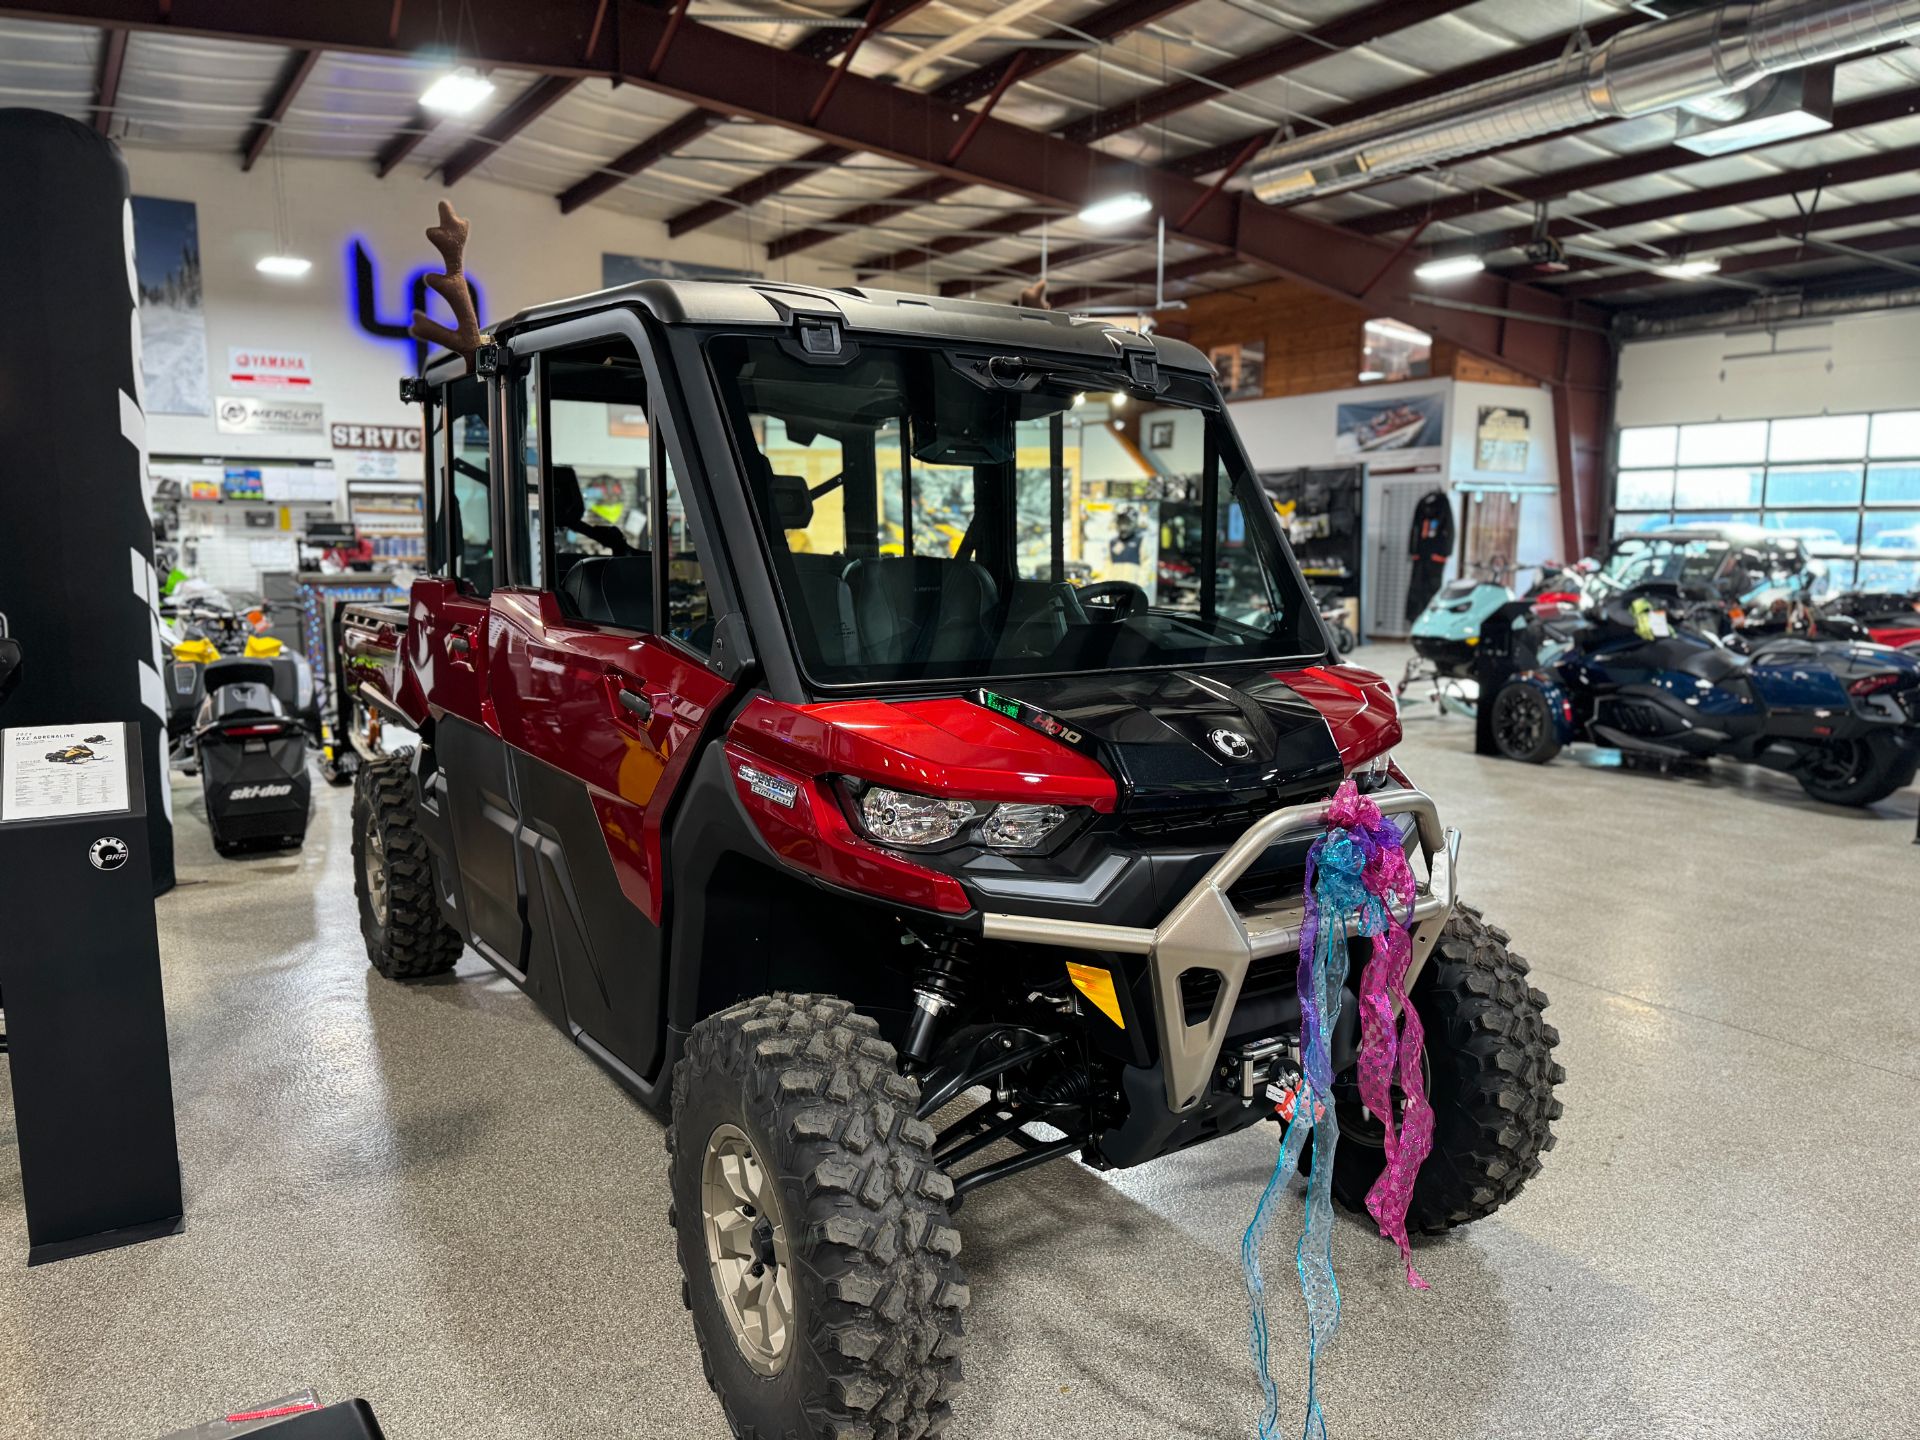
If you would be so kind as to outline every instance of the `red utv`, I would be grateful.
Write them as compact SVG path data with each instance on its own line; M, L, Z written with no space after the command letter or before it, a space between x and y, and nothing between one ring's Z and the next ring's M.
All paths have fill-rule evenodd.
M1426 1024L1437 1131L1409 1222L1429 1234L1488 1215L1520 1190L1552 1143L1555 1033L1504 934L1455 902L1457 838L1389 757L1401 730L1388 684L1334 660L1314 603L1229 421L1206 358L1190 346L1060 314L883 292L651 281L521 313L483 338L473 376L450 358L404 387L427 411L432 563L404 608L350 608L341 634L350 721L401 724L421 738L407 755L365 754L355 796L356 884L372 963L397 981L443 974L469 944L670 1125L672 1220L706 1370L737 1434L896 1437L934 1432L950 1413L968 1294L952 1214L974 1189L1069 1154L1096 1168L1132 1166L1260 1122L1267 1085L1297 1076L1300 1016L1295 984L1304 859L1335 786L1351 775L1400 826L1420 877L1410 992ZM1189 523L1161 527L1153 485L1125 497L1141 522L1137 579L1083 576L1076 394L1117 392L1203 435L1201 474L1174 489ZM1334 1044L1342 1108L1337 1193L1355 1208L1382 1167L1381 1127L1359 1103L1352 1004Z

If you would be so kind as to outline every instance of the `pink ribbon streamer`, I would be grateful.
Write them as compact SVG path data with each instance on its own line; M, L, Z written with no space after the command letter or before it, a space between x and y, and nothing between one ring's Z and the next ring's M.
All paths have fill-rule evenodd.
M1329 810L1329 823L1350 828L1368 856L1361 883L1380 902L1377 914L1366 916L1359 932L1373 937L1372 951L1360 977L1359 1004L1362 1034L1357 1066L1362 1102L1384 1129L1385 1166L1364 1201L1384 1237L1394 1242L1402 1255L1410 1287L1429 1288L1413 1267L1405 1220L1419 1169L1431 1149L1434 1116L1424 1093L1422 1061L1425 1031L1403 988L1411 957L1411 941L1403 918L1411 915L1415 883L1403 849L1400 831L1348 780L1339 787ZM1391 1092L1397 1072L1404 1112L1396 1115Z

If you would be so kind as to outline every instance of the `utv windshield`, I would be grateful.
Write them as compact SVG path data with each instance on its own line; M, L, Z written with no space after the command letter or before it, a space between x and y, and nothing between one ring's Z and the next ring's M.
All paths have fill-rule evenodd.
M787 339L724 337L711 341L711 359L803 667L819 684L859 684L1269 660L1322 653L1324 640L1279 538L1270 506L1204 383L1173 378L1164 394L1128 393L1119 369L1097 372L1018 357L860 344L843 364L810 363ZM1178 425L1189 472L1162 474L1138 444L1144 423L1173 450Z

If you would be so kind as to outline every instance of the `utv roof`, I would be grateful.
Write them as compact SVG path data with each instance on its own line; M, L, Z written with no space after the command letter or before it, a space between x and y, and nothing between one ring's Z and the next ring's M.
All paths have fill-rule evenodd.
M1624 542L1657 540L1684 543L1696 541L1715 542L1760 548L1795 549L1803 548L1801 537L1796 532L1771 529L1749 523L1703 523L1665 526L1631 532L1616 537L1612 544L1616 546Z
M1094 317L977 301L862 288L825 288L770 281L672 280L650 279L527 308L488 328L501 337L592 312L620 306L638 306L665 325L790 327L804 318L832 319L849 333L930 339L1017 351L1045 351L1109 364L1129 351L1151 350L1163 368L1207 375L1214 373L1206 355L1188 343L1163 337L1149 337ZM441 355L427 369L438 380L441 365L455 357Z

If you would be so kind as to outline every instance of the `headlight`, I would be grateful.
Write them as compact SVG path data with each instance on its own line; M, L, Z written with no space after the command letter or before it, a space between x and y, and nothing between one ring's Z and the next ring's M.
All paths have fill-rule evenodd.
M991 803L929 797L873 786L858 791L858 812L861 826L871 838L886 845L925 849L952 841L977 824L977 842L996 849L1032 849L1047 839L1068 818L1069 810L1059 805L1028 803Z

